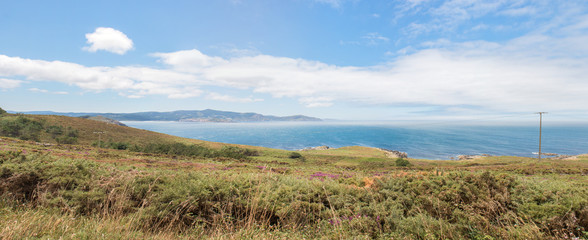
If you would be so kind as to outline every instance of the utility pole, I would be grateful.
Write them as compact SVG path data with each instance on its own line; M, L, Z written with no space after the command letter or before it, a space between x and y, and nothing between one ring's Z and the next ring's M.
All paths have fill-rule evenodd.
M101 148L101 135L105 133L106 132L93 132L94 134L98 134L99 138L99 146L97 147Z
M541 151L542 147L541 149L542 133L542 116L543 114L547 114L547 112L538 112L535 114L539 114L540 116L540 120L539 143L539 148L538 157L539 161L541 159L541 155L542 155Z

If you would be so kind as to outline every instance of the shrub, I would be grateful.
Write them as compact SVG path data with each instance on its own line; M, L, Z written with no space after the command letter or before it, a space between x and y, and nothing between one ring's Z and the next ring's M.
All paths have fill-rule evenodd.
M50 126L46 128L45 131L51 135L54 139L58 137L56 136L62 135L64 131L62 126Z
M214 158L223 157L237 159L246 159L251 156L259 156L259 152L254 150L246 149L233 146L225 146L219 150L212 149L199 145L189 145L181 143L153 143L143 146L137 145L129 146L125 143L109 143L104 143L104 146L117 149L128 149L132 151L139 152L172 155L177 155L193 157Z
M110 142L109 145L110 148L121 150L125 150L129 148L129 144L124 142Z
M129 149L136 152L141 152L142 148L136 147L138 146L133 146L128 143L124 142L101 141L94 141L91 145L95 147L108 148L120 150L125 150Z
M69 127L65 130L63 126L55 125L45 127L44 121L37 121L26 117L21 114L16 117L4 118L0 121L0 136L14 137L23 140L29 140L40 141L41 132L43 131L49 134L57 143L64 144L70 144L77 143L78 130Z
M61 136L56 138L55 139L58 144L73 144L77 143L77 137L64 136Z
M0 108L0 115L3 115L7 113L4 109Z
M290 152L288 156L291 159L296 159L302 162L305 162L306 160L300 153L296 152Z
M50 126L45 129L46 132L50 134L52 138L56 140L57 143L62 144L73 144L77 143L78 137L78 132L77 130L70 127L68 127L65 131L62 126Z
M15 119L5 119L0 121L0 135L19 138L22 140L33 140L38 141L40 133L43 128L43 123L38 121L32 120L23 116L19 116Z
M395 165L400 167L411 166L411 164L408 160L400 158L395 161Z
M240 158L245 158L249 156L259 156L259 152L254 150L246 149L233 146L225 146L218 152L219 156L219 157Z
M65 135L69 137L73 137L77 138L79 134L78 132L79 131L70 127L68 127L66 132Z

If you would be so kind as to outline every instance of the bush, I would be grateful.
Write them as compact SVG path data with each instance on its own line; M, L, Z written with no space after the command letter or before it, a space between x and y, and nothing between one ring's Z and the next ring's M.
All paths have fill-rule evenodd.
M219 157L240 158L245 158L249 156L259 156L259 152L254 150L246 149L233 146L225 146L218 152L219 156Z
M109 142L102 145L111 148L123 150L124 149L128 149L135 152L154 153L158 154L175 155L209 158L221 157L237 159L247 159L251 156L259 156L259 152L254 150L246 149L233 146L225 146L219 150L212 149L199 145L189 145L181 143L154 143L143 146L137 145L130 146L125 143L115 143Z
M109 147L115 149L121 150L125 150L129 148L129 144L128 143L120 142L111 142Z
M300 153L296 152L292 152L289 154L289 158L294 159L298 159L303 157Z
M65 131L62 126L50 126L45 129L46 132L50 134L53 139L59 144L73 144L77 143L78 137L78 131L70 127L68 127Z
M137 147L133 149L140 151L138 152L152 153L174 155L179 155L197 157L214 157L214 153L213 150L199 145L188 145L180 143L153 143L147 145L143 147Z
M48 126L45 131L51 135L54 139L58 137L56 136L62 135L64 131L62 126Z
M77 143L77 137L64 136L61 136L56 138L55 139L58 144L73 144Z
M3 115L7 113L4 109L0 108L0 115Z
M12 117L2 118L0 121L0 136L4 136L18 138L22 140L29 140L40 141L41 132L43 131L49 134L57 143L64 144L70 144L77 143L78 131L70 127L65 130L63 126L55 125L45 127L44 121L37 121L26 117L22 115L17 115L17 117Z
M38 121L32 120L23 116L19 116L15 119L5 119L0 121L0 135L11 137L19 138L22 140L34 140L38 142L41 130L43 130L43 123Z
M396 160L395 163L396 166L401 167L411 166L411 164L408 160L400 158Z

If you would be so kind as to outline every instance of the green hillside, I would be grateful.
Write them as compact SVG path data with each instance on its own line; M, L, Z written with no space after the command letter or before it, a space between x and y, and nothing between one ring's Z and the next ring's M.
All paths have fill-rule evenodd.
M567 159L536 159L504 156L458 161L443 161L389 158L380 149L357 147L296 152L258 147L208 142L183 138L86 119L58 116L28 115L24 116L3 114L0 120L0 183L0 239L365 239L588 239L588 156L578 156ZM97 146L98 134L93 132L104 132L102 149ZM120 143L125 143L125 150L116 149ZM60 138L73 141L69 143L58 142Z

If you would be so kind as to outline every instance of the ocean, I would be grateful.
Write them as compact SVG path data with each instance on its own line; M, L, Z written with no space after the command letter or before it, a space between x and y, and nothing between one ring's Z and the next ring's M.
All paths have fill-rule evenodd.
M406 152L410 158L439 159L450 159L462 155L472 155L487 154L494 155L536 157L534 153L538 152L539 132L539 127L530 125L518 126L492 126L421 124L414 124L410 125L384 122L339 122L335 121L315 122L266 122L244 123L218 123L131 121L124 121L127 126L188 138L219 142L250 145L289 150L294 150L318 146L328 146L334 148L346 146L364 146L381 148ZM542 152L572 155L588 153L588 125L569 125L549 126L543 125L542 136Z

